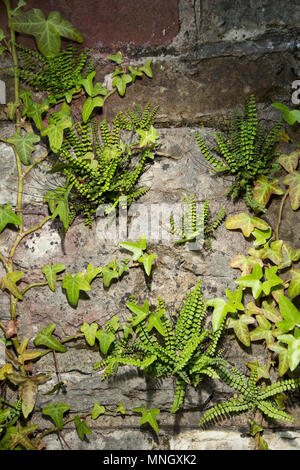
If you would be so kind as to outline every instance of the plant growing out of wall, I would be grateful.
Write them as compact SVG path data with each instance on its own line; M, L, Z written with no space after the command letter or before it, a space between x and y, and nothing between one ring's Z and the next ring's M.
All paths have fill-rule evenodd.
M264 211L264 207L259 202L253 198L253 184L260 175L267 176L279 169L278 163L274 162L274 157L277 155L274 149L282 124L280 120L267 134L264 128L258 121L255 99L252 94L245 104L245 111L243 116L237 113L233 116L229 129L229 137L225 136L219 131L213 135L217 145L210 150L202 138L196 132L196 139L203 155L213 167L215 173L232 175L234 180L227 192L234 199L241 197L245 200L246 204L250 208L256 213Z

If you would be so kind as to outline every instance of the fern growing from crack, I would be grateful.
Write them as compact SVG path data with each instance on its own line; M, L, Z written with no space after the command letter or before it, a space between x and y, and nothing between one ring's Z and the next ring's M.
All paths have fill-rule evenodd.
M231 373L221 365L218 369L219 377L227 384L241 394L236 398L232 398L226 402L218 404L206 411L200 421L199 425L203 426L214 420L231 415L236 415L240 413L250 411L255 412L259 410L268 418L292 422L295 421L293 417L279 407L274 398L279 394L288 391L296 389L300 386L300 378L289 379L274 383L264 388L256 383L258 375L256 369L253 370L249 379L248 379L233 366Z
M221 224L226 216L226 212L224 208L222 208L213 220L211 217L210 205L208 199L204 202L200 211L197 211L197 205L194 194L190 194L189 196L184 195L183 198L184 206L185 210L181 217L181 228L175 222L173 212L170 216L170 233L178 237L175 241L175 245L193 242L198 242L200 247L204 244L211 249L211 237L215 231Z
M201 280L199 280L194 289L189 292L177 320L174 325L167 313L164 301L160 300L155 310L139 317L135 306L132 310L132 317L127 320L133 327L133 334L115 340L108 355L101 361L94 365L94 369L104 369L104 378L117 372L119 365L132 365L145 372L155 379L166 377L175 377L176 381L173 404L171 412L174 413L178 411L184 400L187 386L191 385L197 387L205 376L218 378L217 367L222 365L224 368L227 364L218 351L221 334L224 328L224 322L214 334L208 329L204 328L203 324L206 316L206 308L202 299Z
M236 112L233 116L229 129L229 137L224 136L221 132L213 133L216 144L211 150L197 132L195 136L202 154L213 167L215 172L232 175L235 179L227 192L234 199L241 197L245 200L246 204L256 213L266 210L263 206L253 199L253 184L257 179L259 175L266 175L271 174L279 169L279 165L274 162L274 157L278 155L275 151L275 147L282 125L281 121L277 122L275 126L267 133L264 128L258 121L256 105L254 95L250 95L249 99L245 102L245 110L243 116Z
M115 210L122 204L129 206L132 202L146 193L150 188L146 186L138 186L138 180L147 168L147 163L154 159L156 141L143 144L136 142L130 145L121 139L121 131L128 130L130 122L132 124L130 130L137 132L141 130L146 136L151 133L155 135L153 121L158 108L151 109L148 103L146 108L139 116L129 117L122 113L118 113L110 125L104 118L99 125L96 120L85 123L76 123L70 128L65 130L65 138L58 157L59 161L50 171L63 173L72 187L69 198L70 208L77 215L82 213L87 224L90 226L99 206L105 205L105 213L107 214Z
M89 51L77 49L71 45L54 57L48 58L37 52L18 44L17 45L19 53L20 65L18 73L21 80L40 91L47 91L50 102L54 103L63 98L72 91L79 92L81 86L80 81L96 68L89 56Z

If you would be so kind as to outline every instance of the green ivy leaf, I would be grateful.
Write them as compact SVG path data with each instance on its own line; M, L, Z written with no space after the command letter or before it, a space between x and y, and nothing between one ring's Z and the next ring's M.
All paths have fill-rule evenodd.
M88 426L85 419L82 420L79 416L75 416L74 419L74 421L76 428L77 433L79 437L82 441L84 440L86 435L88 434L92 434L92 431Z
M116 411L122 414L123 415L127 414L126 413L126 410L124 406L122 401L121 400L119 405L120 406L118 406Z
M263 288L263 285L260 280L263 276L263 272L261 266L257 263L256 263L253 268L252 272L250 275L244 276L236 280L235 282L245 288L247 287L251 288L254 299L257 299L260 295Z
M276 273L278 269L278 267L277 266L273 266L273 267L265 269L265 275L267 279L262 285L263 292L267 295L269 295L273 287L283 285L283 280L279 277L278 277Z
M54 11L50 13L47 19L47 21L42 11L34 8L34 9L27 11L16 16L9 22L9 26L17 32L33 35L35 37L39 51L45 56L50 58L55 56L60 52L61 44L61 36L68 39L81 43L83 42L83 38L80 32L68 21L63 18L59 12Z
M294 298L300 294L300 270L298 269L292 269L289 271L292 276L292 278L289 285L288 292L289 297L293 299Z
M288 174L283 181L285 185L289 186L289 195L291 207L293 210L297 210L300 206L300 173L298 172L295 172Z
M150 130L137 129L136 131L141 137L140 136L140 141L139 143L141 147L152 147L156 144L159 137L158 131L151 125L152 126L148 129Z
M278 372L281 377L289 370L289 364L288 349L285 347L279 344L279 342L277 342L270 345L269 348L271 350L278 354Z
M8 272L5 277L4 275L1 279L1 282L0 286L2 290L7 289L19 300L23 300L23 296L19 290L16 284L22 277L24 273L20 271L14 271L12 272Z
M34 340L34 344L37 346L41 345L62 353L67 351L67 350L52 334L56 327L56 323L52 323L42 329L40 333L38 334Z
M35 148L34 144L38 143L40 140L39 136L31 132L27 132L24 137L17 133L11 137L7 139L7 142L13 144L17 152L20 157L23 164L26 165L31 165L31 155Z
M71 127L73 123L71 118L70 117L66 117L65 119L58 120L57 122L48 124L48 126L41 131L41 135L44 136L48 136L49 142L51 149L54 153L58 153L63 141L64 131L64 129L69 128Z
M264 206L266 206L272 194L281 195L285 192L282 189L278 184L278 179L274 179L270 181L264 175L260 175L257 181L255 182L253 192L253 197L256 201Z
M26 116L29 118L33 119L34 122L39 130L42 131L43 127L43 121L42 116L49 108L49 102L46 98L42 103L38 103L32 100L30 90L21 90L19 95L23 102L22 116Z
M278 266L279 269L283 269L287 267L291 266L292 263L297 262L300 258L300 249L294 249L290 246L287 243L283 242L282 247L282 260Z
M278 338L280 341L288 344L288 351L287 355L290 369L292 371L296 369L300 361L300 338L294 338L296 337L290 334L285 334L287 335L280 335Z
M22 222L20 218L11 210L12 205L11 204L7 204L4 208L0 205L0 234L6 226L7 224L12 223L10 224L20 225Z
M70 406L64 403L60 402L56 403L58 404L51 404L48 406L42 409L42 414L50 416L53 421L58 429L62 430L63 426L63 416L70 408Z
M139 408L134 408L133 411L138 413L142 413L142 416L140 420L140 424L142 424L149 423L156 433L160 432L159 431L158 425L157 423L156 416L160 413L160 409L147 409L143 407L137 407Z
M228 218L225 223L226 228L230 230L241 229L245 237L249 237L255 228L262 230L269 230L269 225L263 220L257 217L252 217L245 213L240 213L235 215Z
M219 328L227 314L230 310L228 309L227 304L224 299L220 298L216 298L214 299L210 299L206 301L206 305L214 308L212 316L212 320L213 332L214 332Z
M133 260L136 261L143 255L143 252L146 248L146 236L142 235L139 241L140 242L122 242L121 241L120 246L127 250L132 252L133 254Z
M246 362L247 367L249 367L252 376L253 372L257 372L257 376L256 381L257 382L262 378L270 379L269 372L267 366L263 366L259 365L258 361L253 361L255 362Z
M93 264L89 264L86 269L85 278L89 284L93 281L92 280L101 274L102 270L100 267L94 267Z
M109 287L112 280L114 279L118 279L119 277L119 273L117 269L111 269L110 267L106 266L102 268L103 283L105 287Z
M250 333L248 327L248 325L255 323L255 319L250 316L246 314L243 314L237 319L230 318L227 327L229 328L233 328L234 331L238 339L246 346L250 346L251 342L250 341Z
M131 75L127 74L124 74L120 76L119 75L114 78L112 82L112 85L116 87L120 96L124 96L126 89L126 85L131 82L132 82L132 78Z
M96 334L97 339L98 339L101 352L105 355L106 355L111 345L115 340L116 338L114 334L105 332L104 330L98 330Z
M149 313L149 304L147 300L146 299L143 306L140 306L133 302L130 302L126 303L127 308L136 315L134 317L130 319L132 326L136 326L137 325L141 322L146 319Z
M86 341L90 346L94 346L96 337L96 332L97 334L98 327L97 323L93 322L93 323L89 325L87 322L84 322L84 323L81 327L80 331L84 333Z
M283 241L281 240L277 240L272 242L269 244L271 245L267 244L260 250L260 257L262 260L266 259L270 259L274 264L279 265L282 261L283 257L282 255L282 251ZM250 254L250 249L249 252Z
M255 228L252 233L252 234L255 238L254 246L257 247L265 244L267 240L271 237L272 233L272 229L270 228L266 231L258 230L260 229Z
M264 339L266 342L268 348L274 342L274 338L272 333L272 329L271 323L263 316L259 316L259 315L255 317L259 325L259 326L254 329L250 332L250 340L253 341L258 341Z
M66 268L67 267L63 264L55 263L54 264L50 266L49 264L45 265L41 270L42 272L45 276L49 286L52 291L55 291L56 287L56 283L57 273L59 273L65 270Z
M96 420L100 415L105 414L106 411L104 406L102 406L97 402L95 402L94 405L92 412L91 417L93 420Z
M90 285L85 278L85 277L84 273L80 272L81 273L78 273L73 276L72 275L68 273L64 278L62 282L62 287L66 289L68 299L70 303L74 306L76 306L78 302L80 289L84 291L88 291L92 290Z
M288 298L281 294L278 294L278 299L279 307L283 320L276 323L276 327L277 327L285 333L291 330L296 326L300 326L300 313L299 311Z
M152 78L153 75L151 67L151 60L148 60L143 66L139 67L139 70L143 72L144 74L150 78Z
M164 326L161 320L161 317L164 316L164 311L162 310L160 310L156 312L150 314L148 318L148 323L147 330L150 332L154 327L163 337L166 334Z
M122 54L119 50L116 54L108 56L108 58L119 65L122 64L123 58Z
M97 96L93 98L92 97L88 97L84 103L82 110L82 114L83 122L86 123L90 117L93 110L97 107L102 107L104 103L104 102L103 98Z
M293 125L296 121L300 122L300 111L296 110L292 110L292 112L287 106L282 103L273 103L272 106L277 109L278 109L283 112L283 117L286 121L288 124Z
M152 264L153 260L157 258L157 255L155 254L149 254L145 253L137 260L142 263L143 263L144 269L147 275L150 276L151 272Z

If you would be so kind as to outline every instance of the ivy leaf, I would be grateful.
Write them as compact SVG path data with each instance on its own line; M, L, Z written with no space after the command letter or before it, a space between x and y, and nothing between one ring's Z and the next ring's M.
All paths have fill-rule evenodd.
M120 76L119 75L115 77L112 81L112 85L116 87L120 96L124 96L126 89L126 85L131 82L132 82L132 78L131 75L127 74L124 74Z
M133 260L136 261L143 255L143 252L146 248L146 236L142 235L139 241L140 242L122 242L121 241L120 246L133 253Z
M56 323L52 323L42 329L40 333L38 334L34 340L34 344L37 346L42 345L59 352L66 352L67 350L52 334L56 327Z
M6 363L0 370L0 380L5 380L6 376L6 374L12 374L13 370L12 364L8 363Z
M285 334L287 335L280 335L278 338L280 341L288 344L288 351L287 355L290 369L292 371L296 369L300 361L300 338L294 338L296 337L290 334Z
M64 271L67 267L63 264L55 263L54 264L50 266L49 264L45 265L41 270L42 272L45 276L49 286L52 291L54 292L56 288L56 283L57 273Z
M104 406L102 406L97 402L95 402L94 405L91 415L91 417L93 420L97 419L100 415L105 414L106 411Z
M139 262L143 263L144 269L147 275L150 276L152 264L152 261L157 258L157 255L155 254L150 254L144 253L143 256L138 259Z
M85 435L90 434L92 434L92 431L88 426L86 422L86 420L81 420L79 416L75 416L74 419L75 424L77 433L80 439L83 440L85 439Z
M89 96L92 96L94 86L93 85L93 80L95 76L96 72L97 71L93 71L89 73L86 78L81 78L79 82L80 85L82 85Z
M32 119L36 125L41 132L43 128L43 123L42 116L49 108L49 102L46 98L42 103L38 103L32 100L29 90L21 90L19 95L23 102L22 116L26 116Z
M278 266L279 269L283 269L290 266L293 262L297 262L300 258L300 249L294 249L290 246L287 243L283 242L282 247L282 260Z
M108 56L108 58L119 65L122 64L123 58L122 54L119 50L115 55L112 55Z
M267 379L269 378L269 374L267 366L263 366L259 365L258 361L253 361L255 362L246 362L247 367L251 370L251 374L253 374L253 372L257 372L257 377L256 382L258 382L261 378L265 378Z
M120 406L118 406L116 411L124 415L126 414L126 410L124 406L122 401L121 400L119 405Z
M297 110L293 110L291 111L287 106L282 103L278 102L279 103L272 103L272 106L277 109L281 110L283 113L283 117L286 121L288 124L293 125L296 121L300 120L300 112Z
M48 136L49 142L51 149L54 153L58 153L63 141L64 131L64 129L71 127L73 123L71 118L69 117L67 118L58 120L57 122L48 124L48 126L41 131L41 135L44 136Z
M272 229L270 228L266 231L258 230L260 229L255 228L252 234L255 238L254 246L257 247L265 244L267 240L271 237L272 233Z
M163 337L166 334L164 326L161 320L161 318L164 314L164 310L160 310L156 312L150 314L148 319L148 323L147 330L150 332L154 327Z
M270 345L269 348L271 350L278 354L278 372L281 377L289 370L289 364L288 349L285 347L279 344L279 342L277 342Z
M229 289L226 289L225 294L226 292L226 295L229 300L227 303L227 307L230 312L234 313L238 311L239 310L244 310L244 306L242 302L243 292L243 291L242 287L239 287L236 291L232 293Z
M263 272L261 266L257 263L256 263L253 268L252 272L250 275L244 276L236 280L235 282L245 288L247 287L251 288L254 299L257 299L261 293L263 286L262 288L263 285L260 280L263 276Z
M277 327L285 333L291 330L296 326L300 326L300 313L299 311L288 298L281 294L278 294L278 299L279 307L283 320L276 323L276 327Z
M245 213L240 213L235 215L228 218L225 223L226 228L230 230L241 229L245 237L249 237L255 228L262 230L267 230L271 227L263 220L257 217L251 217Z
M85 278L89 284L91 283L93 279L99 275L102 271L103 270L99 267L94 267L93 264L89 264L86 269Z
M283 154L279 157L278 161L285 170L289 173L293 173L296 169L298 165L298 161L300 156L300 150L295 150L297 151L292 152L289 154Z
M12 205L11 204L7 204L4 208L0 205L0 234L6 226L7 224L12 223L10 224L20 225L22 222L20 218L11 210Z
M7 142L13 144L17 152L20 157L23 164L26 165L30 165L31 161L31 155L35 148L34 144L38 143L40 140L39 136L31 132L27 132L24 137L17 133L11 137L7 139Z
M39 374L27 379L20 387L20 397L22 400L22 413L26 419L33 409L34 408L38 391L38 386L48 381L50 377L49 378L49 374Z
M281 240L277 240L272 242L269 244L271 245L267 244L260 250L260 255L261 259L270 259L274 264L279 265L282 261L282 251L283 241Z
M98 330L96 334L97 339L98 339L101 352L105 355L106 355L111 345L115 340L116 338L114 334L105 332L104 330Z
M63 426L63 416L70 408L70 406L64 403L60 402L59 401L56 405L52 404L49 405L49 406L42 409L42 414L50 416L53 421L58 429L62 430Z
M160 413L160 409L147 409L143 407L137 407L139 408L134 408L133 411L138 413L142 413L142 416L140 420L140 424L142 424L149 423L156 433L160 432L159 431L158 425L157 423L156 416Z
M140 306L133 302L129 302L125 304L135 315L134 317L129 320L132 322L132 326L136 326L137 325L141 322L146 319L149 313L149 304L147 300L146 299L143 306Z
M292 278L289 285L288 292L289 297L293 299L294 298L300 294L300 270L298 269L292 269L289 271L292 276Z
M118 279L119 277L119 273L117 269L111 269L110 267L106 266L102 268L103 283L105 287L109 287L112 280L114 279Z
M289 186L289 195L291 207L293 210L297 210L300 206L300 173L296 172L295 172L288 174L283 181L285 185Z
M96 337L96 332L97 334L98 327L97 323L93 322L93 323L89 325L87 322L84 322L84 323L81 327L80 331L84 333L86 341L90 346L94 346Z
M85 277L84 273L80 272L81 273L78 273L73 276L69 273L65 276L62 282L62 287L66 289L68 299L70 303L74 306L76 306L78 302L80 290L86 291L90 291L91 290L91 286L90 285L85 278Z
M278 267L277 266L273 266L273 267L265 269L265 275L267 279L262 285L262 288L265 294L268 295L270 294L272 288L283 284L283 280L279 277L278 277L276 273L278 269Z
M281 314L278 311L275 307L274 301L271 299L269 299L262 302L262 307L263 315L270 321L274 323L278 322L278 321L282 320Z
M237 254L230 262L230 266L233 268L237 268L241 270L242 272L242 276L244 276L250 274L255 264L258 263L262 266L263 266L263 262L258 258L253 256L250 256L246 257L245 255Z
M82 110L82 114L83 122L86 123L90 117L91 114L96 107L102 107L104 103L104 102L103 98L102 98L98 96L94 97L88 97L84 103Z
M263 316L257 316L256 319L259 325L259 326L254 329L250 332L250 340L253 341L258 341L264 339L266 342L268 348L274 341L274 339L271 328L271 323Z
M115 314L111 319L111 320L106 323L106 328L111 329L112 329L116 332L118 330L119 326L119 319Z
M248 327L248 325L255 323L255 319L250 316L246 314L243 314L237 319L230 318L227 327L229 328L233 328L236 335L239 340L246 346L250 346L250 333Z
M60 52L61 44L61 36L68 39L81 43L83 42L83 38L80 32L68 21L63 18L59 12L54 11L50 13L47 19L47 21L42 11L34 8L34 9L27 11L16 16L9 22L9 26L16 31L34 36L39 50L45 57L55 57Z
M266 206L272 194L281 195L285 192L282 189L278 184L278 179L274 179L270 181L264 175L260 175L254 185L253 193L253 197L256 201L264 206Z
M59 189L63 189L63 192L60 194L49 191L46 195L43 200L49 204L49 208L52 213L52 220L58 216L60 220L63 224L65 230L67 230L69 223L69 208L68 197L72 187L71 185L66 191L64 188L56 188Z
M0 286L2 290L7 289L19 300L23 300L23 296L19 290L16 284L22 277L24 273L20 271L15 271L11 272L8 272L7 275L1 278L1 282Z
M230 310L228 309L227 304L224 299L220 298L214 298L216 299L211 299L207 301L206 300L206 305L214 308L212 316L212 320L213 332L214 332L219 328L227 314Z
M157 140L159 137L158 131L151 125L152 126L148 129L150 130L137 129L136 132L141 136L140 141L139 143L141 147L148 147L148 146L152 147L156 144Z
M153 74L151 68L151 60L148 60L143 66L139 67L139 70L143 72L144 74L150 78L152 78Z

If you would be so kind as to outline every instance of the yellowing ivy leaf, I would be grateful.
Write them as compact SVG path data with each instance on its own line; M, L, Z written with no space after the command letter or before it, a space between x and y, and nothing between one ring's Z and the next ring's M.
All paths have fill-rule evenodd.
M300 173L298 172L295 172L288 174L283 181L288 187L289 185L289 193L290 203L293 210L297 210L300 206Z
M262 230L267 230L270 228L267 222L259 218L254 216L252 217L247 214L242 212L242 213L237 214L228 218L225 223L226 228L230 230L241 229L245 237L249 237L255 228Z
M230 262L230 266L233 268L237 268L241 270L242 272L242 276L244 276L251 273L252 270L255 264L258 263L262 266L263 266L263 262L257 257L252 256L246 257L245 255L239 254L238 253Z
M292 276L292 278L289 285L288 292L289 297L293 299L294 298L300 294L300 269L292 269L289 271Z
M296 169L298 165L298 161L300 156L300 150L295 150L297 151L292 152L289 154L283 154L279 157L278 161L285 170L289 173L293 173Z
M255 323L255 319L247 314L243 314L237 319L230 318L227 325L227 328L233 328L236 335L239 340L246 346L250 346L250 331L249 333L248 325L253 324Z
M2 277L0 286L2 290L7 289L17 298L20 300L23 300L23 296L19 290L16 284L22 277L24 273L20 271L15 271L11 272L8 272L6 276Z
M279 180L275 179L270 181L264 175L260 175L258 179L255 183L253 191L253 198L258 202L264 206L266 206L272 194L282 195L284 192L281 187L277 184Z

